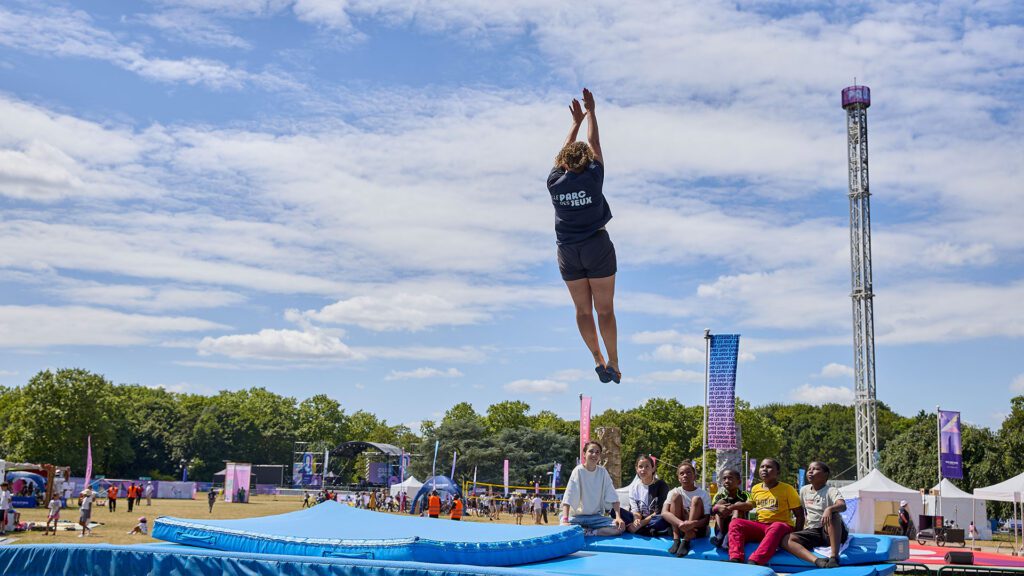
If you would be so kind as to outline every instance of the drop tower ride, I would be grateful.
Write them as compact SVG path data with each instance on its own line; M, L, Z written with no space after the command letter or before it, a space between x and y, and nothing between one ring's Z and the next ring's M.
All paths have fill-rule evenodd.
M847 117L849 201L850 218L851 290L853 325L857 474L858 479L865 477L877 464L878 452L876 406L875 357L874 340L869 177L867 111L870 104L870 87L854 85L842 90L842 105Z

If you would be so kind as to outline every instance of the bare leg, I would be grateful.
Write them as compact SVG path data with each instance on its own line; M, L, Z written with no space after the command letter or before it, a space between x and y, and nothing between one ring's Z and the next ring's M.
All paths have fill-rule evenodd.
M614 525L604 527L594 530L594 535L599 536L617 536L622 534L622 530L618 528Z
M842 520L840 514L837 512L831 515L830 521L825 523L825 527L829 537L831 552L830 557L838 559L839 555L839 551L841 544L840 540L842 528L841 527Z
M576 309L576 319L579 331L587 347L592 354L596 365L605 366L605 361L598 342L597 329L594 320L593 309L594 305L591 287L591 280L587 279L565 281Z
M789 534L786 534L781 541L780 547L794 556L811 564L814 564L818 557L805 547L792 540Z
M597 313L601 336L608 356L608 365L619 371L617 351L617 324L613 305L615 286L615 274L606 278L590 279L590 285L593 295L594 307Z
M703 503L701 498L696 497L691 500L691 505L687 515L688 521L681 524L680 528L683 535L686 540L692 540L696 535L697 531L706 526L709 519L705 516Z

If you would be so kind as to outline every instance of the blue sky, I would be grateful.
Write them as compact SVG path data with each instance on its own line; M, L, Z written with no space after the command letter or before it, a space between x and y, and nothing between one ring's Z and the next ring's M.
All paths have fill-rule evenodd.
M879 399L908 415L940 404L975 424L998 426L1013 395L1024 393L1024 109L1024 19L1018 2L866 2L851 10L826 3L780 2L392 2L305 0L155 0L146 2L3 2L0 14L0 385L20 385L40 369L75 366L101 373L114 381L199 393L258 386L301 398L320 392L398 424L438 418L456 401L471 401L479 409L508 398L575 418L580 393L593 396L595 412L666 396L697 405L703 398L703 330L743 334L737 392L751 403L853 401L845 126L838 94L855 79L873 89L869 117ZM617 299L623 384L598 383L554 259L553 215L543 180L569 125L568 103L586 85L596 94L619 267Z

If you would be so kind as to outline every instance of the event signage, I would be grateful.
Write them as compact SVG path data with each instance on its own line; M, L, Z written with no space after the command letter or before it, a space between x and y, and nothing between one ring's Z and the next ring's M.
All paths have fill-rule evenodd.
M960 422L960 413L956 411L949 411L939 410L939 436L940 458L940 472L942 477L950 479L963 479L962 460L962 452Z
M91 434L87 438L87 451L86 466L84 488L89 488L92 474L92 465L91 438Z
M453 451L453 460L452 464L451 473L449 477L450 478L454 480L455 476L455 472L457 459L457 451Z
M561 464L556 462L553 468L551 490L551 495L554 496L556 495L556 489L558 482L561 468Z
M591 403L591 398L580 395L581 406L580 425L580 460L582 463L583 457L584 447L590 438L590 425Z
M757 459L751 458L748 463L748 473L746 487L748 491L752 488L756 470L757 466Z
M707 403L708 417L707 422L708 445L711 449L726 450L738 450L735 418L735 389L737 360L740 334L728 334L726 335L710 335L710 350L707 362Z

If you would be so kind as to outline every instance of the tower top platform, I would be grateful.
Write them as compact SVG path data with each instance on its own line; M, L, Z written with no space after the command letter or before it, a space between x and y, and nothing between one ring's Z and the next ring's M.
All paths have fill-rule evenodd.
M842 90L842 106L844 109L856 105L862 105L866 108L870 106L870 88L866 86L857 85L847 87Z

